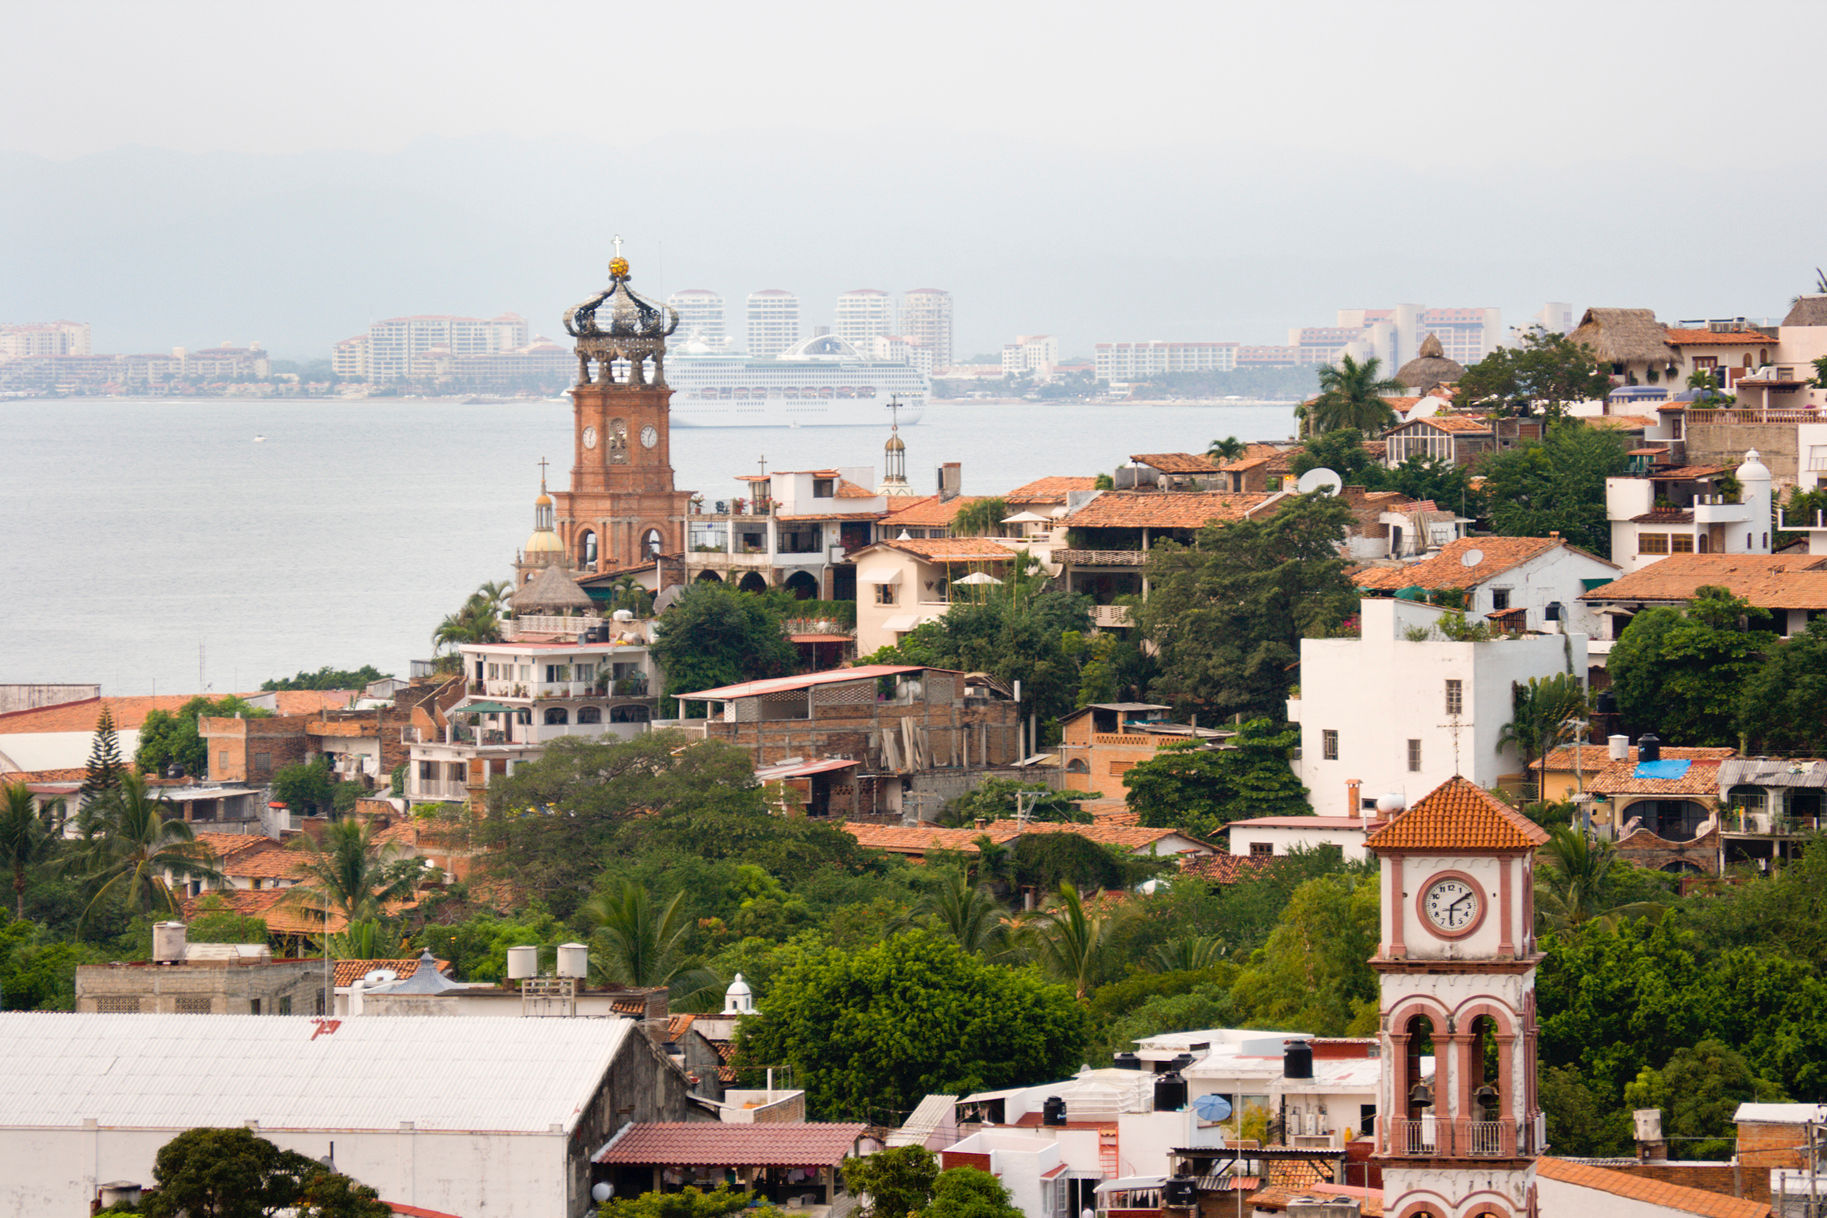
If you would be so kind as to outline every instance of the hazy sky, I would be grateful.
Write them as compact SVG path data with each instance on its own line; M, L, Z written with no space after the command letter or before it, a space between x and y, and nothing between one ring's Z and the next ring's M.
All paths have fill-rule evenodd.
M703 283L734 298L763 285L800 291L809 321L828 320L829 296L850 286L949 286L957 296L961 348L984 349L1018 332L1056 331L1071 351L1108 337L1224 337L1267 342L1349 304L1497 305L1516 323L1548 299L1651 306L1672 314L1779 314L1827 259L1822 64L1827 3L1584 3L962 4L322 3L308 4L106 3L19 6L0 45L0 159L0 321L68 313L96 322L98 349L256 338L303 354L391 312L525 312L541 330L600 279L609 233L623 231L649 291Z

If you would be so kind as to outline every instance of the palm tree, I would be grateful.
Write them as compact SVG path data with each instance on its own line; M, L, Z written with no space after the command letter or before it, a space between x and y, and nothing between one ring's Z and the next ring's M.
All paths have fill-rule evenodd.
M17 918L23 920L27 869L48 856L53 844L52 821L35 808L33 794L25 783L14 783L4 789L4 802L0 806L0 861L12 868Z
M1105 935L1109 919L1091 913L1074 884L1062 881L1058 890L1058 902L1054 907L1031 914L1024 922L1025 937L1036 960L1047 972L1074 985L1076 998L1086 1003L1098 971L1109 945Z
M491 599L481 590L471 595L458 612L446 616L432 634L432 639L437 649L452 648L465 644L498 642L501 636L500 613Z
M1159 972L1198 971L1212 968L1220 962L1228 951L1227 945L1217 937L1210 934L1184 937L1157 945L1151 955L1153 970Z
M475 596L482 598L498 618L511 615L511 598L515 588L510 582L497 580L486 582L479 587Z
M1546 865L1537 869L1536 902L1538 916L1547 928L1565 931L1597 918L1654 917L1666 911L1666 905L1648 900L1614 905L1611 900L1614 868L1618 862L1613 844L1594 840L1567 826L1556 826L1539 853Z
M957 869L946 869L939 872L920 903L922 910L933 917L966 951L980 955L997 945L1003 934L1005 921L1002 907L985 884L973 884L965 872Z
M195 842L192 827L177 816L168 816L169 802L151 795L144 777L125 771L116 790L83 808L77 819L83 840L71 862L97 889L83 915L84 921L104 898L116 897L131 909L147 913L177 914L179 905L166 877L181 881L204 880L220 883L224 880L208 847Z
M1356 428L1367 435L1376 435L1394 421L1394 411L1384 398L1385 394L1400 393L1405 387L1396 379L1379 377L1380 361L1372 356L1359 364L1351 354L1344 354L1338 364L1322 368L1319 375L1320 395L1307 404L1302 417L1309 431L1319 434L1346 427Z
M631 575L623 575L612 585L609 605L611 610L627 609L638 618L650 617L654 600L654 596Z
M1582 717L1587 711L1586 690L1579 678L1570 674L1555 674L1545 678L1531 678L1526 682L1512 682L1512 719L1501 731L1496 745L1499 750L1514 744L1518 751L1522 772L1526 774L1531 763L1553 750L1568 730L1567 724ZM1540 798L1541 781L1538 775L1535 794Z
M963 505L955 512L950 527L952 534L958 536L977 536L998 534L1002 532L1002 520L1009 515L1005 499L998 497L985 497Z
M1206 453L1208 457L1221 462L1233 461L1243 456L1248 447L1246 443L1233 436L1222 439L1214 439L1208 446Z
M319 914L326 910L341 916L346 926L385 917L387 906L410 898L427 872L418 859L394 858L394 846L376 842L373 823L349 817L326 826L319 838L303 834L290 847L302 855L299 865L309 878L290 891L292 901L307 904Z
M661 908L644 887L624 880L609 889L597 891L580 909L580 916L593 931L593 942L600 943L604 950L593 954L592 968L604 982L635 987L669 986L680 999L694 995L714 984L716 978L707 970L688 966L684 940L690 926L682 909L684 890L680 890Z

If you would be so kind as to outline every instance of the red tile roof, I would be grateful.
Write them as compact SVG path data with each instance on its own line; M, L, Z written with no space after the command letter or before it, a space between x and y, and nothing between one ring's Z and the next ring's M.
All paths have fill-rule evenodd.
M874 490L840 478L834 492L834 498L845 499L875 498L877 494Z
M890 535L893 529L904 526L921 527L949 526L959 510L981 498L976 496L959 496L944 502L936 494L915 499L891 501L890 510L881 520L880 525L886 535Z
M1273 864L1276 859L1272 856L1237 855L1222 853L1207 856L1182 858L1182 874L1202 878L1218 884L1230 884L1255 877Z
M1546 757L1530 763L1529 769L1573 773L1578 769L1589 775L1595 775L1612 763L1608 745L1585 744L1580 746L1562 745L1552 750ZM1699 760L1722 761L1737 756L1737 750L1727 747L1665 747L1660 750L1662 758L1668 760ZM1634 745L1627 748L1627 760L1634 765L1639 753Z
M1442 432L1467 434L1472 433L1492 433L1493 427L1489 421L1481 418L1458 415L1435 415L1413 420L1410 426L1426 426Z
M1536 1172L1541 1178L1706 1218L1768 1218L1771 1212L1770 1202L1734 1197L1669 1183L1631 1172L1607 1169L1545 1155L1536 1161Z
M323 915L287 889L240 890L218 889L187 899L182 906L185 921L194 919L205 905L220 901L230 912L263 919L270 933L304 935L319 935L326 929ZM328 925L332 934L343 930L346 924L340 914L331 913Z
M932 851L949 851L973 855L980 852L975 839L986 835L986 830L924 826L882 825L846 822L838 826L854 837L861 846L890 853L921 856Z
M921 666L903 665L866 665L787 677L762 679L678 695L687 698L728 700L809 688L820 685L890 676L923 670Z
M993 821L986 831L993 841L1001 844L1023 836L1062 833L1081 837L1103 845L1120 846L1135 851L1149 847L1168 837L1180 836L1214 851L1216 847L1192 835L1178 830L1117 824L1101 821L1092 823L1034 822L1022 825L1012 820Z
M1586 774L1586 790L1596 794L1641 796L1646 795L1717 796L1719 792L1718 773L1721 762L1719 758L1694 759L1675 756L1683 750L1663 750L1663 760L1690 760L1686 774L1677 779L1639 778L1635 773L1638 762L1634 757L1625 761L1609 762L1599 772Z
M420 965L420 957L397 959L339 959L333 961L333 986L347 987L370 972L379 969L391 970L402 979L411 977ZM436 959L435 964L440 972L450 975L450 961Z
M1133 463L1145 465L1165 474L1194 474L1219 472L1219 464L1213 459L1202 454L1186 453L1155 453L1151 454L1132 454L1129 459Z
M1531 850L1548 840L1548 832L1462 776L1454 776L1369 837L1365 844L1371 851L1508 851Z
M755 1124L702 1123L637 1123L627 1126L594 1160L604 1164L725 1167L750 1166L828 1167L855 1153L859 1141L869 1132L867 1124L790 1122Z
M1070 492L1096 490L1096 478L1092 476L1049 476L1032 481L1006 493L1003 497L1008 504L1051 503L1065 503Z
M104 703L110 709L117 730L138 729L152 709L174 713L194 696L186 694L136 697L116 697L94 698L0 714L0 735L19 733L92 732Z
M304 854L273 842L268 849L243 851L219 864L219 868L228 878L254 880L279 879L301 882L310 878Z
M1588 426L1604 429L1630 431L1645 429L1659 425L1659 420L1648 416L1632 415L1602 415L1588 418L1584 420Z
M933 562L955 562L1004 561L1015 559L1016 551L990 539L975 537L954 537L950 538L912 538L905 540L887 540L877 544Z
M1195 529L1215 521L1233 521L1251 517L1277 501L1279 497L1255 493L1204 492L1106 491L1060 520L1066 527Z
M1705 329L1696 329L1669 327L1666 331L1666 341L1675 346L1712 345L1775 345L1777 340L1758 331L1748 330L1717 332Z
M1362 568L1351 576L1359 588L1393 591L1412 586L1428 589L1471 588L1559 547L1586 554L1559 538L1477 537L1454 540L1431 557L1415 563L1386 567ZM1482 557L1470 567L1464 563L1465 557L1475 551ZM1587 554L1595 561L1617 569L1615 565Z
M1806 555L1678 554L1669 556L1584 594L1582 600L1598 602L1648 602L1681 603L1692 599L1700 587L1712 585L1726 588L1731 594L1765 609L1827 609L1827 558Z
M222 864L250 852L264 853L269 850L284 848L281 843L261 834L245 834L199 831L194 834L195 841L206 846Z

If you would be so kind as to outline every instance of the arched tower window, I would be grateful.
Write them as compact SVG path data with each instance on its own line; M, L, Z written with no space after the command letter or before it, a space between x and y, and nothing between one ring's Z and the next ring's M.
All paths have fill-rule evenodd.
M650 528L643 534L642 543L642 549L645 556L650 559L656 557L662 552L663 544L663 536L657 528Z
M579 536L577 546L577 559L579 567L587 570L594 569L598 558L598 549L597 536L593 530L585 530Z

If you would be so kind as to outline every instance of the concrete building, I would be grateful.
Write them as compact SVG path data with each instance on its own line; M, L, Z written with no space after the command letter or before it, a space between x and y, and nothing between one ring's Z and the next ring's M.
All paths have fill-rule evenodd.
M324 970L319 960L275 959L267 945L187 944L184 923L170 922L156 925L154 955L170 957L152 962L78 965L75 980L75 1010L79 1013L150 1015L320 1015L324 1013Z
M1721 494L1715 482L1729 471L1723 466L1651 467L1641 474L1606 478L1607 515L1611 525L1612 553L1625 573L1637 571L1674 554L1732 554L1767 555L1771 553L1772 474L1752 449L1732 473L1740 487L1737 496Z
M92 352L90 323L58 321L39 323L0 324L0 361L39 356L87 356Z
M107 1182L150 1184L156 1152L177 1134L197 1127L247 1127L282 1147L331 1164L394 1203L473 1218L575 1218L591 1206L591 1154L630 1122L684 1119L687 1079L631 1020L376 1018L0 1013L0 1072L31 1083L0 1092L0 1213L82 1214Z
M1200 740L1219 740L1233 734L1208 727L1176 723L1164 717L1170 708L1164 705L1136 703L1108 703L1083 706L1060 720L1061 741L1058 747L1061 789L1097 793L1121 803L1124 795L1123 775L1138 762L1150 759L1165 745Z
M829 776L819 803L806 811L821 815L900 813L904 792L913 789L919 776L948 771L964 782L951 796L975 785L983 769L1013 766L1021 757L1021 707L991 684L946 670L903 665L874 665L744 683L678 695L682 712L686 717L668 724L748 749L757 768L799 763Z
M707 505L696 504L688 522L688 547L683 556L686 580L715 579L752 591L782 585L803 599L848 600L855 598L855 571L847 556L872 542L874 522L886 512L888 499L881 491L869 489L875 474L868 466L806 470L773 470L739 479L742 493Z
M1467 622L1485 622L1504 631L1579 632L1594 638L1602 626L1601 618L1580 599L1586 591L1618 577L1618 566L1569 544L1556 535L1545 538L1466 537L1452 541L1431 557L1412 563L1361 568L1351 576L1358 588L1373 595L1392 596L1414 587L1431 594L1462 593Z
M383 319L370 324L367 333L338 342L332 350L332 370L339 376L381 383L435 377L437 359L515 352L529 346L527 321L511 313L488 319L447 315L424 315Z
M682 341L700 341L714 348L726 347L729 341L722 296L711 289L682 289L670 295L666 303L677 311L680 319L678 333L683 336Z
M1354 799L1348 789L1346 806L1356 805L1358 814L1338 816L1297 816L1249 818L1230 822L1226 828L1232 855L1242 857L1267 858L1328 846L1336 846L1347 861L1360 861L1368 857L1364 840L1382 823L1377 814L1363 809L1361 798Z
M1182 342L1154 340L1097 343L1094 350L1094 379L1108 384L1120 384L1151 379L1162 375L1184 372L1229 372L1236 368L1239 344L1232 342Z
M920 288L905 293L902 299L899 332L922 345L931 354L934 371L943 371L953 363L953 301L949 292L933 288Z
M872 288L859 288L841 294L837 299L832 333L860 350L871 350L875 338L885 338L896 333L894 299L888 292Z
M1058 340L1052 335L1025 335L1017 337L1013 343L1005 344L1002 350L1002 366L1004 377L1031 376L1038 380L1049 380L1059 362Z
M980 586L1006 575L1019 556L1015 545L980 537L911 537L911 530L884 524L878 533L888 539L852 551L857 593L857 653L866 654L895 643L922 624L944 618L955 600L969 598L978 588L958 586L960 580L978 579Z
M1405 793L1410 799L1460 774L1485 788L1520 769L1514 744L1498 747L1502 731L1511 719L1513 683L1563 673L1587 673L1587 636L1580 633L1503 636L1483 641L1456 642L1441 637L1437 628L1443 609L1413 601L1366 598L1360 604L1360 638L1302 640L1299 692L1288 700L1288 719L1301 727L1301 753L1296 772L1308 789L1317 814L1348 817L1386 793Z
M795 345L801 338L799 303L796 294L780 289L763 289L748 295L746 308L748 353L757 358L773 357Z
M906 364L928 377L933 374L935 367L933 352L917 339L904 335L891 334L876 336L858 350L870 358Z

